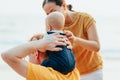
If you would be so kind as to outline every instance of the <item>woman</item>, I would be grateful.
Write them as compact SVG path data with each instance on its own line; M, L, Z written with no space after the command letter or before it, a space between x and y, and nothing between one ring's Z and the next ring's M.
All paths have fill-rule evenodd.
M71 40L73 46L73 50L76 58L77 63L76 61L76 65L81 75L81 80L102 80L102 72L103 62L99 52L100 48L100 45L96 29L95 21L89 14L81 12L78 12L71 10L71 7L67 6L65 0L44 0L43 2L43 6L42 6L44 10L47 15L51 13L51 12L58 11L64 14L65 18L65 25L64 30L70 30L65 32L69 40ZM70 10L68 10L69 8Z
M59 51L62 49L55 46L64 45L66 45L64 36L54 33L55 34L51 34L43 39L37 40L36 39L36 38L34 38L30 40L34 40L36 41L32 41L25 44L23 44L8 50L2 53L2 55L1 55L4 61L12 68L18 73L22 76L26 78L26 80L79 80L79 73L77 69L76 68L71 72L66 75L61 74L61 73L56 71L49 67L40 66L41 61L47 58L43 55L38 55L38 50L41 51L51 50L52 51ZM30 58L30 62L29 63L22 59L27 56L28 54ZM40 35L37 39L41 38ZM33 63L30 63L31 62Z

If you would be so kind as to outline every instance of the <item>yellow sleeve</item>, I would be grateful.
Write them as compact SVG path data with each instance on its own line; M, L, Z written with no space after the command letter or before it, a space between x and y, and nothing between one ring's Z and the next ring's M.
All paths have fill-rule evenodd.
M92 16L86 13L84 13L84 22L83 20L84 24L84 29L85 33L84 31L85 34L89 28L92 24L96 22Z
M77 69L76 67L72 72L71 72L66 75L62 74L61 73L56 71L49 67L45 67L43 66L37 65L30 63L28 63L28 68L26 78L26 80L80 80L80 75L78 70Z

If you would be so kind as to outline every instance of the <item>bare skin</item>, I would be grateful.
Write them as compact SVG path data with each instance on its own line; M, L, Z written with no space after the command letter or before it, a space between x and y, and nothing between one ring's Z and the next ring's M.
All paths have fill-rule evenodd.
M66 35L69 39L74 41L76 43L80 45L80 46L92 51L99 51L100 50L100 46L99 39L97 33L96 26L94 22L89 28L87 31L88 39L88 40L83 39L75 36L71 33L73 32L67 31L65 31ZM76 12L74 12L67 10L66 5L64 2L62 6L55 5L57 4L50 2L52 3L46 3L43 8L46 13L46 14L50 14L51 12L58 11L64 14L65 18L65 25L69 25L74 20L76 16Z
M55 33L56 34L51 34L51 35L43 39L30 42L29 42L25 44L23 44L13 48L6 51L1 54L2 59L14 70L19 74L24 77L26 78L27 71L28 65L28 61L27 63L24 59L23 61L23 58L32 53L36 52L38 50L44 51L48 50L55 51L60 51L61 49L62 48L58 48L55 46L62 45L67 45L63 42L65 42L64 36L60 35L59 35ZM35 61L31 60L35 63L39 63L40 62L35 62L38 60L33 60ZM63 39L60 39L61 38Z
M54 12L50 13L48 16L47 14L46 21L46 31L57 30L63 31L64 26L65 22L65 19L63 14L59 12Z
M29 61L32 63L37 64L41 64L43 60L47 59L49 57L45 55L47 54L42 52L41 52L38 50L33 53L29 54ZM37 34L33 36L30 38L30 41L33 41L42 39L44 35L42 34Z
M99 51L100 49L100 45L99 41L96 30L95 24L93 24L88 30L87 32L88 36L88 40L83 39L78 37L76 37L71 33L73 32L68 31L64 31L68 37L68 39L72 41L77 43L79 45L89 50L94 51Z

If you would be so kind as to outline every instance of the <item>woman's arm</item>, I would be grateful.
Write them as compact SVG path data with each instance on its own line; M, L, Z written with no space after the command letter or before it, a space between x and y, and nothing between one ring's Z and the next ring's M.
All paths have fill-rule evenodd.
M22 59L25 57L29 54L34 52L35 51L39 49L40 50L49 50L58 51L62 49L55 46L62 45L67 45L64 43L64 39L59 39L64 36L60 35L54 34L50 34L52 35L46 37L46 38L39 40L34 41L26 43L27 44L23 44L8 50L2 53L1 55L4 61L12 68L18 73L22 76L25 77L26 77L27 70L28 66L28 63Z
M71 32L67 31L66 32L66 36L67 34L68 38L82 47L92 51L99 51L100 47L100 45L98 37L95 23L93 24L92 24L89 28L87 32L88 36L88 40L83 39L78 37L75 37Z

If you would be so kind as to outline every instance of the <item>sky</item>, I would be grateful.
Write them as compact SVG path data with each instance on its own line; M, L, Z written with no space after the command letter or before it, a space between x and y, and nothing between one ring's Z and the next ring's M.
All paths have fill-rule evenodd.
M120 1L118 0L66 0L68 4L69 3L72 4L74 9L80 11L86 11L94 15L101 16L120 16L120 9L119 11L120 4L119 6ZM20 14L24 15L22 14L27 15L39 15L44 13L44 10L43 12L41 5L42 7L42 4L43 0L0 0L0 15L22 15Z

